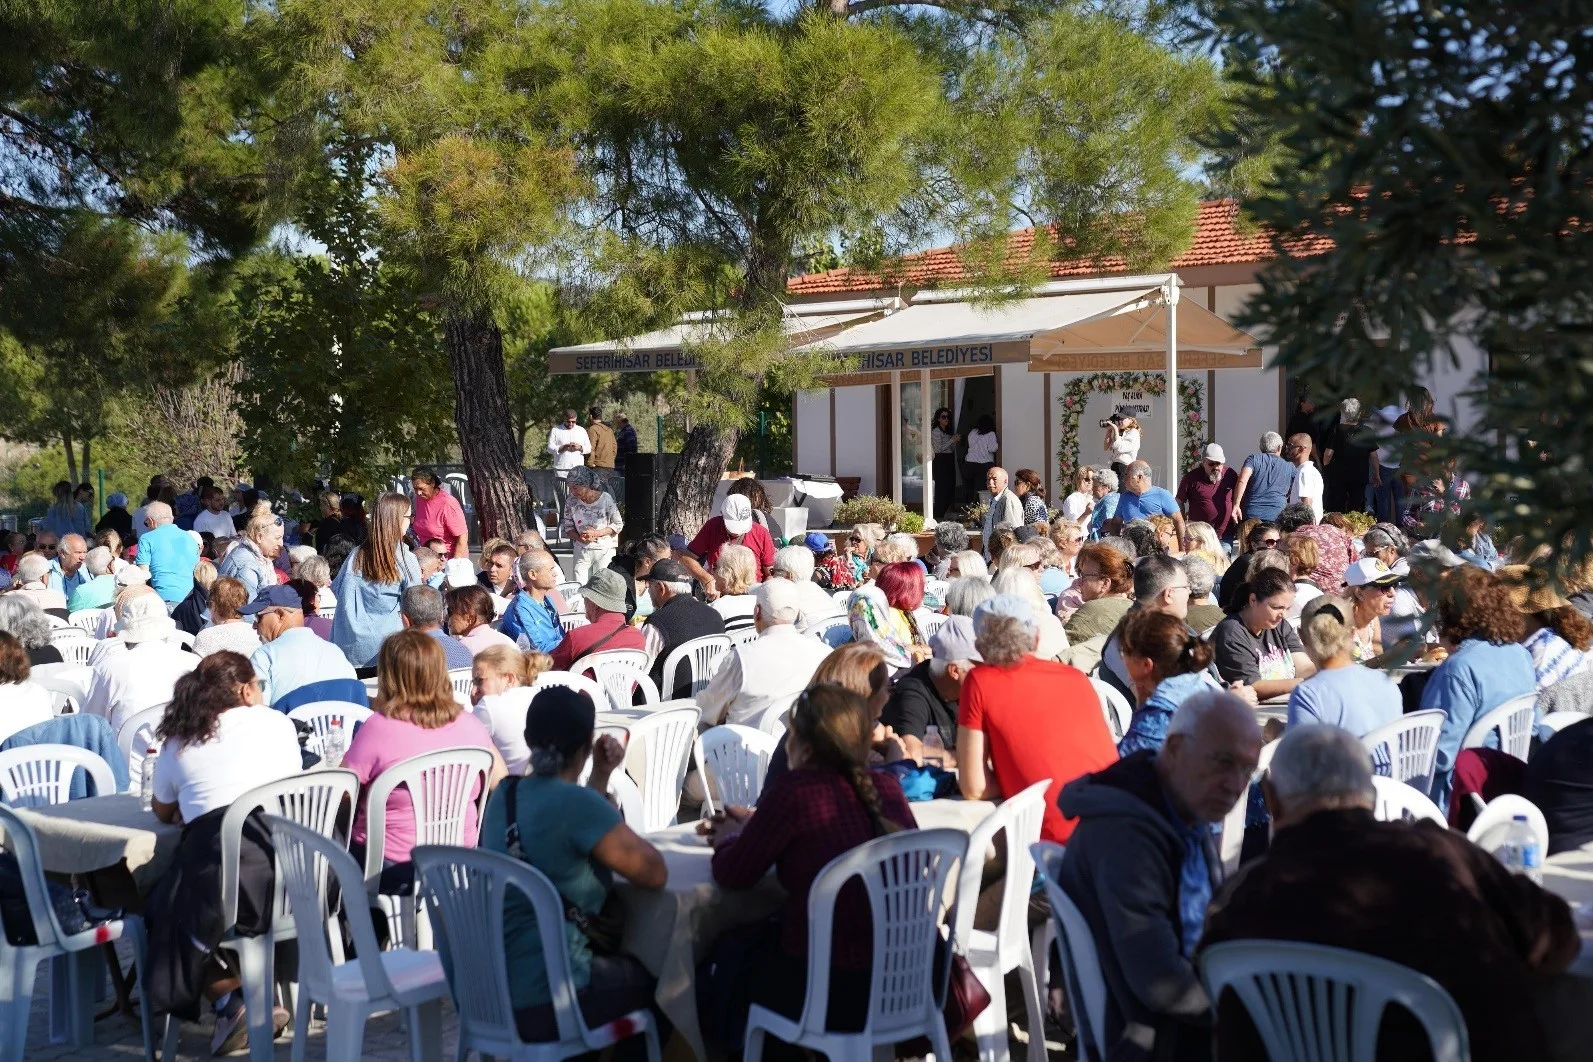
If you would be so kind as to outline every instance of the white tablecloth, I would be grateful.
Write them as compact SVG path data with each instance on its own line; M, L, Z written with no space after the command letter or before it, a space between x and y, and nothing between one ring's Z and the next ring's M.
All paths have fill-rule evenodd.
M1570 970L1580 976L1593 978L1593 845L1573 851L1561 853L1546 859L1543 870L1543 886L1569 902L1584 944L1581 954Z
M85 798L47 807L13 809L37 835L40 858L46 871L61 873L85 873L110 868L125 862L140 893L148 893L173 859L181 833L181 825L160 823L151 812L142 810L138 794L116 794L108 796Z

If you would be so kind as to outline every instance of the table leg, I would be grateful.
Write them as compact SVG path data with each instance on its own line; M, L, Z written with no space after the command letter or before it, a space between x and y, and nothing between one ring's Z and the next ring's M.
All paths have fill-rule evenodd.
M93 1041L93 1008L96 992L102 980L102 956L96 947L54 958L50 962L51 992L49 1010L50 1043L68 1043L76 1047L89 1046Z

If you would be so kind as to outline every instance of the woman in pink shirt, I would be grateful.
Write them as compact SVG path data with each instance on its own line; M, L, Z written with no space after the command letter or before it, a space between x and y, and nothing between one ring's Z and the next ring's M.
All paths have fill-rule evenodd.
M489 789L508 774L486 728L454 698L441 645L425 632L405 630L385 638L378 656L379 691L372 705L375 713L360 725L340 765L356 773L363 788L393 765L423 753L446 748L479 747L492 753L493 767L487 782ZM408 863L415 840L415 815L407 789L399 788L387 800L383 858L385 867ZM360 803L351 835L350 851L362 861L367 840L366 807ZM475 844L478 826L474 799L468 812L466 844Z

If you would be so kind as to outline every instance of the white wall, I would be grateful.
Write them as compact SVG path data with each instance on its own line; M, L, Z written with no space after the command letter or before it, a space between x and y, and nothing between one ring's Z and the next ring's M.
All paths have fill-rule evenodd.
M1267 431L1282 431L1283 424L1279 420L1280 373L1275 369L1216 369L1215 403L1208 397L1208 414L1215 409L1214 438L1224 449L1230 465L1238 468L1248 455L1258 449L1260 436ZM1217 287L1214 312L1230 321L1258 289L1255 285ZM1263 363L1267 364L1276 353L1276 347L1265 344L1266 335L1258 333L1257 338L1263 341ZM1198 290L1190 294L1205 304L1205 293Z
M793 456L793 469L797 472L816 475L828 475L830 469L829 390L798 392L794 398L795 452Z
M1000 444L999 459L1010 474L1020 468L1030 468L1044 475L1047 468L1054 463L1045 450L1046 416L1043 375L1028 372L1026 364L1003 364L999 367L1001 420L997 427Z
M835 392L836 443L835 466L837 476L861 476L860 494L881 494L877 480L877 457L875 391L872 386L837 388Z

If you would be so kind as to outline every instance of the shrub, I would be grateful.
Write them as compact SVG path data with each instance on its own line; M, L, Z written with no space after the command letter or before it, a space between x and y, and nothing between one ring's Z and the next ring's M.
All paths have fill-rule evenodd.
M891 499L877 496L859 495L838 505L834 511L833 522L836 526L849 526L862 523L878 523L889 529L897 526L906 514L905 508Z
M911 512L906 512L896 522L895 531L916 534L924 531L924 518L919 514Z

